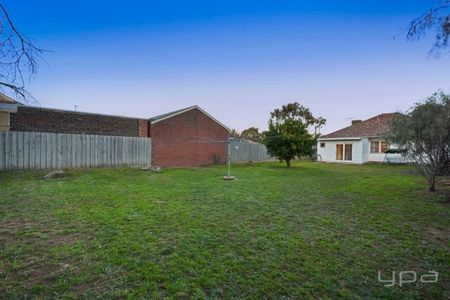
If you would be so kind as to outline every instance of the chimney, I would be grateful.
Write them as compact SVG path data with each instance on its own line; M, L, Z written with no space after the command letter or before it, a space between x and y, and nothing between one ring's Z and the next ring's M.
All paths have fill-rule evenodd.
M362 120L352 120L351 125L354 125L362 123Z

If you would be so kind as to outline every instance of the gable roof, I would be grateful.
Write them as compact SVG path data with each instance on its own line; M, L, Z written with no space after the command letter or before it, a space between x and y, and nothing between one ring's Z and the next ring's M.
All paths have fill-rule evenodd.
M173 111L159 115L152 117L148 120L152 121L152 123L157 123L155 122L160 121L171 117L195 108L195 106L191 106L189 107Z
M396 114L394 113L384 113L369 119L355 123L350 126L344 128L331 133L320 137L321 138L338 138L361 137L374 137L381 136L389 130L390 123L394 118Z
M194 105L189 107L178 110L163 114L155 116L149 119L151 121L151 125L167 119L192 110L196 109L198 110L210 118L228 131L230 131L230 129L213 117L205 111L198 106Z

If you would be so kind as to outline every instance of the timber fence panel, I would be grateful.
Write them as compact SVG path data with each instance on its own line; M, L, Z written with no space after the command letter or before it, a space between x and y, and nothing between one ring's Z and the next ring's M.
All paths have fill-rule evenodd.
M255 162L262 161L274 161L277 159L272 158L267 152L266 146L262 144L253 142L246 140L233 140L230 145L231 153L231 158L232 162L247 162L251 161Z
M69 168L73 167L130 166L143 166L150 165L151 159L151 139L147 138L112 136L105 136L74 134L42 133L32 132L23 132L8 131L4 132L0 132L0 170L43 169Z

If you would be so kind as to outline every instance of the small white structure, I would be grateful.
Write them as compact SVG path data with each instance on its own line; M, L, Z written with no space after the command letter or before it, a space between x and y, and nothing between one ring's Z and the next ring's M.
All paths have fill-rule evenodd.
M17 109L18 103L9 97L1 93L0 94L0 131L9 131L10 127L10 114L12 113L16 113Z
M383 134L389 130L389 125L395 115L394 113L384 113L364 121L358 120L353 120L351 126L342 129L323 136L318 139L317 152L318 160L326 162L347 163L363 164L369 162L384 162L403 163L404 159L401 154L386 154L385 151L389 149L394 148L383 138Z

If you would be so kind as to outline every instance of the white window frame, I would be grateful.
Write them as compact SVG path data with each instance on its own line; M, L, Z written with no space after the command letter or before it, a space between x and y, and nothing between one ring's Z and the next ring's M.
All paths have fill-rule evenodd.
M348 162L353 161L353 147L353 143L337 143L335 148L336 154L335 152L336 161L344 161ZM351 157L352 159L349 160L345 159L345 155L347 146L345 145L351 145L352 152L351 153ZM342 145L343 151L342 156L342 160L338 160L337 157L337 145Z
M372 140L371 139L369 148L370 154L383 154L385 153L381 151L381 147L382 143L383 142L387 143L387 150L390 149L390 145L388 141L386 140ZM376 142L378 146L377 147L377 152L372 152L372 143L374 143Z

